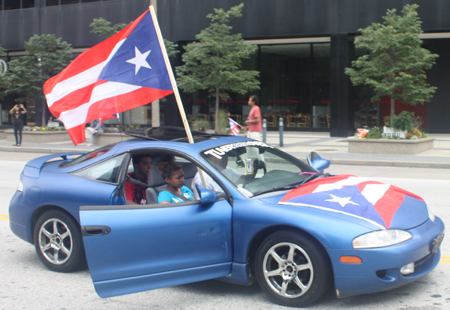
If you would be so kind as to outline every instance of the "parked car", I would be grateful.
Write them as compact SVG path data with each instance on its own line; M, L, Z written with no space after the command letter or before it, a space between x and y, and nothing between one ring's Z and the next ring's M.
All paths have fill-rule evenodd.
M177 128L144 129L133 133L137 138L102 147L88 153L67 153L43 156L28 162L20 176L20 184L10 203L10 226L15 235L35 245L38 258L51 270L65 272L76 270L85 264L85 256L98 296L108 297L211 279L215 279L248 286L257 280L262 289L274 302L287 306L306 306L317 300L333 285L338 298L390 289L415 281L433 270L440 260L440 244L444 235L444 223L434 215L420 197L393 186L350 175L334 176L320 171L330 163L313 153L308 159L308 164L265 143L238 136L220 137L199 132L194 133L195 143L190 144ZM153 195L166 187L156 165L161 161L176 161L184 170L184 183L189 187L199 168L221 189L212 192L201 185L194 185L201 196L198 200L171 204L150 203ZM132 158L141 154L151 155L152 163L147 184L147 205L126 205L125 182L138 182L128 176L133 171ZM228 160L228 168L217 165L217 160ZM237 179L225 173L226 168L236 171Z

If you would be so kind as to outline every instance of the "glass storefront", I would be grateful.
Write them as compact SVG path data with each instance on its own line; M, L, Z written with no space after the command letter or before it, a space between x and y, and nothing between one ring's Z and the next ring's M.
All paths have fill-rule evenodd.
M330 102L329 98L330 72L330 43L300 43L298 44L265 44L259 45L259 51L252 59L243 62L243 69L250 70L258 70L260 74L260 90L243 95L231 95L231 100L221 101L221 106L238 120L244 121L249 114L248 97L254 93L260 97L260 107L264 117L268 123L268 127L278 127L279 117L283 118L285 127L308 128L329 128ZM196 93L187 96L187 111L194 114L198 114L200 105L207 105L212 108L214 99L208 98L205 94Z

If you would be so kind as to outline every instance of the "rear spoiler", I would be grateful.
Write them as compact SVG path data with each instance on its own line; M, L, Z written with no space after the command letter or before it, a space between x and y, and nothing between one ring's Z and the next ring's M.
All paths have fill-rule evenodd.
M31 177L38 178L40 174L40 171L43 165L48 161L55 158L60 157L64 160L70 160L69 156L74 155L81 155L87 153L85 152L73 152L71 153L62 153L49 155L40 157L32 160L27 163L23 171L24 175Z

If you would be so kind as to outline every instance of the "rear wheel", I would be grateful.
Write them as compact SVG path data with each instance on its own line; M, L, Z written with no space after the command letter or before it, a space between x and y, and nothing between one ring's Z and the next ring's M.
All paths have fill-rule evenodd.
M85 266L85 256L79 226L72 218L62 211L54 210L50 210L41 215L36 222L33 235L35 248L38 256L42 263L50 270L58 272L69 272L77 270Z
M255 270L257 281L264 292L275 302L284 306L297 307L303 307L312 303L325 294L331 282L332 276L331 268L327 254L317 243L302 235L286 231L280 231L271 235L263 242L258 251L255 261Z

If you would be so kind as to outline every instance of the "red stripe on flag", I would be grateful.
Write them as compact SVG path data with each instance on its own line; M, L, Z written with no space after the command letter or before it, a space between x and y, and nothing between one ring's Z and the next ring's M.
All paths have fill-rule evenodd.
M97 82L83 88L75 90L67 95L61 99L55 102L49 109L54 116L58 119L62 112L69 111L76 108L80 106L80 102L86 103L89 102L93 89L97 86L108 82L99 80Z
M143 87L141 88L129 93L113 97L108 98L97 102L90 107L87 116L87 120L91 120L96 119L99 114L99 118L101 118L109 116L113 114L124 112L137 107L142 106L142 102L146 102L149 103L159 98L164 97L173 93L173 90L165 90L145 88Z
M100 115L100 118L107 117L113 114L120 113L137 107L142 106L142 101L151 102L155 100L154 98L161 98L173 93L173 91L156 89L141 88L130 93L105 99L97 102L90 107L86 118L91 120L97 118L97 115ZM74 144L76 145L85 141L85 123L67 130ZM140 98L140 100L136 100L136 98Z
M280 202L286 201L298 196L312 193L313 192L317 189L317 187L323 184L335 183L345 179L348 179L350 177L356 177L352 175L337 175L339 176L335 176L311 181L304 185L295 189L294 189L286 194Z

